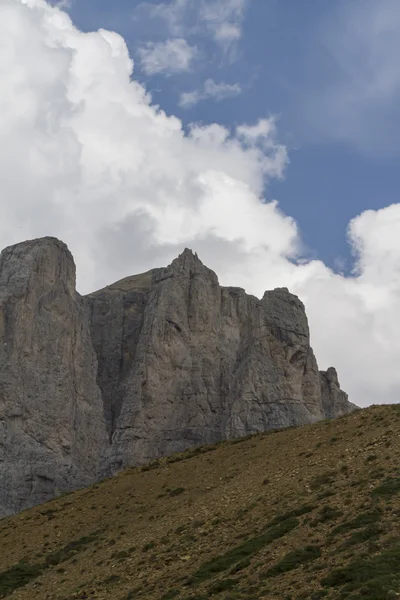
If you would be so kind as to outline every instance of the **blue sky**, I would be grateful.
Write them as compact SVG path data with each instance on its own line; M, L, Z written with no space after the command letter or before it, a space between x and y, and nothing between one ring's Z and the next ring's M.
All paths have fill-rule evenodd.
M369 41L357 38L357 19L370 7L377 8L377 2L346 0L333 2L326 0L249 0L243 3L241 33L231 57L205 30L193 31L197 16L196 11L182 11L179 35L198 48L200 55L189 69L173 72L146 73L141 64L139 49L148 42L161 42L175 36L165 19L152 16L148 7L164 5L168 10L174 3L169 0L143 3L136 0L74 0L69 11L76 25L83 30L110 29L122 34L135 61L135 75L152 94L154 100L168 113L179 116L185 125L191 122L216 123L231 126L277 114L279 137L288 148L290 163L283 179L271 181L265 192L266 199L276 198L282 210L294 218L299 226L306 256L323 260L328 266L348 273L352 266L351 252L345 235L349 221L366 209L378 209L397 202L399 183L398 109L393 107L394 98L365 101L363 97L348 98L358 71L368 70L373 53L362 46ZM185 109L178 104L182 92L200 89L208 78L231 85L240 84L241 93L219 101L205 99ZM361 134L346 128L359 100ZM349 65L343 65L338 47L342 43L346 50L353 41L355 47L349 51ZM336 99L340 110L334 111L325 97L331 93ZM384 37L390 34L390 22L385 25ZM392 48L390 44L382 52L390 55ZM371 44L379 45L380 41L371 40Z

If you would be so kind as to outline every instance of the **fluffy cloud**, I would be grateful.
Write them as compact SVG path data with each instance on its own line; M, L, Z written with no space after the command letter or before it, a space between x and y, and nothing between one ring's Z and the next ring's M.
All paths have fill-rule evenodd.
M240 285L256 295L276 286L287 286L306 302L314 347L322 369L332 364L338 368L342 384L357 404L398 401L400 389L399 349L400 271L400 205L363 213L350 223L348 236L356 257L355 275L346 278L333 272L319 261L295 261L301 252L301 242L295 221L281 212L276 201L268 202L262 197L268 177L281 177L288 162L285 148L279 143L274 119L266 119L229 130L217 124L192 126L187 134L178 118L166 115L132 76L133 64L123 39L113 32L84 33L75 28L67 14L41 0L0 0L0 133L1 137L0 164L1 196L0 247L41 235L55 235L66 241L77 259L79 291L87 292L132 273L167 264L186 246L192 247L208 265L217 271L223 284Z
M148 42L138 50L142 70L148 75L164 72L165 73L173 73L185 71L190 71L191 64L196 55L197 51L194 46L190 46L186 40L182 38L169 39L164 42Z
M242 89L239 83L229 84L223 82L217 83L212 79L210 78L205 81L203 90L194 90L190 92L183 92L180 97L179 104L183 107L189 107L193 106L202 100L212 99L216 101L220 101L226 98L232 97L242 94Z

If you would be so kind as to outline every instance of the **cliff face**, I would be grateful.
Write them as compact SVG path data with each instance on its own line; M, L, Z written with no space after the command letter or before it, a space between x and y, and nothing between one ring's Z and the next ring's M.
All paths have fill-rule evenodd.
M112 443L107 454L106 466L113 470L134 462L144 462L153 457L180 451L194 445L214 442L272 428L308 423L325 417L321 399L320 377L314 355L310 347L307 321L302 303L285 289L267 292L261 300L246 294L241 288L220 288L216 275L202 264L188 249L166 269L150 272L136 278L129 278L89 297L92 307L92 337L99 362L99 382L107 410L108 429Z
M0 516L15 512L51 498L57 493L88 484L96 477L99 457L105 442L105 430L102 414L102 401L100 391L96 384L97 361L90 339L89 323L80 300L75 291L75 266L71 255L65 245L52 237L23 243L5 249L0 255Z
M83 298L75 292L75 267L66 246L52 237L23 243L2 251L0 262L0 516L40 502L63 490L78 487L121 468L193 446L273 428L303 424L344 414L354 408L340 389L334 368L320 374L309 341L308 325L302 302L284 288L266 292L261 300L247 294L240 288L220 288L216 275L187 249L169 267L130 277Z

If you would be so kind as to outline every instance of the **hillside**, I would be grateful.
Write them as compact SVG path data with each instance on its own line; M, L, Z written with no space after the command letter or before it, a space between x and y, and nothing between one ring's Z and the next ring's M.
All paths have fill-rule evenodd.
M334 420L263 434L188 451L139 467L131 468L110 479L0 521L0 597L10 596L15 600L114 599L194 600L263 599L304 600L362 598L369 600L389 599L391 590L400 591L400 437L400 405L373 407Z

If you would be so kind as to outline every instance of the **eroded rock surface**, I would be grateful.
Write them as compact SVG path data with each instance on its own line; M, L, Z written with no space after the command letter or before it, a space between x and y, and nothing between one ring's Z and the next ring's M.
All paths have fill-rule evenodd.
M99 384L103 392L109 433L111 442L103 464L106 474L133 463L140 463L196 445L214 442L269 429L304 424L341 414L350 408L346 397L339 387L320 375L314 355L309 343L309 331L303 303L285 288L266 292L261 300L245 293L243 289L221 287L214 272L203 265L196 255L187 249L168 267L123 280L89 297L92 307L92 337L99 361Z
M261 300L245 293L243 289L221 287L214 272L203 265L197 256L187 249L168 267L129 277L83 298L75 290L75 265L66 245L53 238L42 238L4 249L0 259L0 515L8 514L50 498L58 492L82 486L122 468L191 447L274 428L303 424L344 414L354 409L339 386L335 369L320 373L309 340L309 331L303 304L285 288L266 292Z
M75 266L72 256L64 244L51 237L22 243L5 249L0 255L0 516L13 513L51 498L57 493L88 484L97 476L98 462L106 441L101 394L96 382L97 362L90 337L89 321L84 313L82 302L75 291Z

